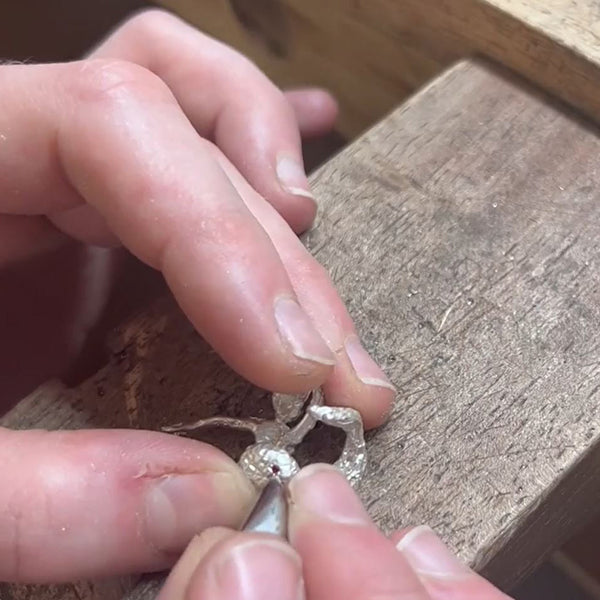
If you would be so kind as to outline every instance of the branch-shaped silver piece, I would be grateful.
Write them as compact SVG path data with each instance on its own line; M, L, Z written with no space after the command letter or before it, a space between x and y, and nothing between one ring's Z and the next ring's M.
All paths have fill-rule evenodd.
M276 416L274 420L256 419L241 419L225 417L216 417L200 420L190 424L180 424L163 428L165 432L176 433L190 432L208 426L226 427L249 431L255 436L255 442L244 451L239 461L240 466L246 475L257 487L262 488L275 475L282 481L288 480L299 471L299 466L293 455L296 447L315 426L319 422L342 429L346 435L344 446L341 454L335 465L347 478L352 485L356 485L361 479L366 467L367 458L362 419L359 412L350 408L324 406L322 390L314 390L304 397L299 397L277 394L272 397ZM288 424L299 418L298 423L293 427ZM303 408L308 404L306 412L302 414Z

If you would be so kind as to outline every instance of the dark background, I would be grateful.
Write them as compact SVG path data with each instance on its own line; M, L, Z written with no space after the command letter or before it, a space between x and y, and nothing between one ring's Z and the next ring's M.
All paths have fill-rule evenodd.
M71 60L79 57L104 36L117 23L131 13L148 6L150 3L139 0L3 0L0 4L0 57L4 59L40 62Z

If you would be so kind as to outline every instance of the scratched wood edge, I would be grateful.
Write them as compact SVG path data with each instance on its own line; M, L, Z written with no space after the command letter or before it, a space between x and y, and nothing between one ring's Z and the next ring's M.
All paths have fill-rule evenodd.
M577 532L581 531L600 516L600 447L600 437L596 436L585 453L565 470L540 497L520 511L519 517L513 519L512 524L501 531L476 553L470 566L484 577L506 590L518 585L540 564ZM514 84L522 85L539 100L555 103L554 99L547 96L547 90L539 88L530 82L521 79L522 73L511 71L483 56L474 56L455 62L443 75L433 80L409 97L395 112L405 111L431 88L435 88L446 78L452 77L463 69L473 65L492 71ZM522 560L529 561L531 556L537 556L538 560L519 572L517 577L508 575L515 566L520 565ZM368 139L372 132L379 130L383 123L378 123L361 136L348 152L358 145L362 139ZM564 100L567 113L573 105L558 96L556 104ZM553 524L551 535L544 535L549 523ZM327 170L326 164L315 175Z
M481 554L481 574L493 581L501 583L506 580L507 565L514 565L526 557L539 556L538 564L564 543L578 530L598 517L598 508L600 504L600 442L597 438L586 454L575 464L535 503L528 509L521 522L501 533L490 548ZM553 524L551 535L547 534L547 524L550 520Z
M389 0L349 3L339 0L323 3L316 0L210 0L199 3L192 0L158 0L160 4L212 35L232 45L251 58L280 86L324 85L337 95L341 105L340 131L349 137L355 136L384 115L403 99L457 59L476 54L488 56L518 72L595 120L600 119L600 55L597 51L591 15L595 0L555 0L547 11L537 4L511 0L410 0L399 3ZM546 18L548 10L553 10L553 19Z

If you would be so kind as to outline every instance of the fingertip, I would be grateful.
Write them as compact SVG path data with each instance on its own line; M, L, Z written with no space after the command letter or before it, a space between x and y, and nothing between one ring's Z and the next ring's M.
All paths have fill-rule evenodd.
M283 295L276 298L274 304L274 313L277 329L284 343L296 358L313 363L319 366L332 367L336 364L335 357L307 314L295 298Z
M460 560L456 556L433 530L427 524L403 529L392 534L390 538L396 549L420 580L424 587L432 597L483 598L487 600L511 600L509 597L471 569L468 565Z
M184 600L202 600L206 598L217 598L224 600L301 600L305 597L302 573L302 562L295 550L281 539L268 534L258 534L236 533L235 535L220 541L203 558L191 576L185 592Z
M277 203L272 202L277 211L296 235L300 235L308 231L314 224L318 211L317 202L311 192L305 192L299 189L293 189L282 191L283 199Z
M324 89L317 88L309 90L310 96L306 103L312 108L313 114L319 114L321 118L321 125L325 131L332 129L339 115L339 104L333 94Z
M395 391L382 387L371 385L363 385L361 393L356 395L360 399L357 408L363 417L363 424L366 430L374 429L381 426L387 422L395 404L396 395Z
M394 545L398 546L407 535L419 526L409 526L395 531L390 534L390 540Z
M166 556L176 553L189 542L190 537L208 527L216 524L235 526L242 521L254 498L254 490L241 472L214 472L187 474L176 474L157 478L149 483L144 493L143 504L142 532L149 546Z
M325 134L333 129L339 113L339 107L338 103L332 94L324 89L316 88L308 88L304 89L289 90L285 94L294 111L302 137L314 137Z
M300 553L304 561L306 582L310 597L328 598L335 589L335 598L411 598L422 600L426 597L419 581L390 541L379 530L372 521L357 495L342 475L329 465L311 465L301 471L290 483L291 496L289 530L290 540Z
M317 205L316 200L311 190L302 160L298 153L278 153L275 160L275 171L280 190L275 189L268 199L296 234L300 234L310 228L317 214Z
M331 375L335 366L328 361L324 362L302 352L295 353L290 349L285 347L278 351L263 355L257 350L247 351L241 350L235 353L224 351L220 353L223 359L242 377L255 386L275 393L295 395L305 394L314 389L322 387Z
M325 382L323 389L329 405L350 407L359 411L363 420L363 425L366 430L374 429L384 424L388 419L395 405L396 391L387 385L381 385L377 382L364 383L356 376L346 356L338 356L338 361L331 377Z
M404 557L414 570L422 578L459 580L471 577L473 573L470 568L456 557L429 526L423 525L411 529L402 536L400 540L396 542L396 548Z
M199 565L208 552L219 543L235 534L235 532L229 529L219 527L215 527L206 530L193 538L171 571L156 600L183 600L190 581Z
M302 530L316 522L325 522L362 527L372 525L372 521L357 495L343 474L333 466L326 464L313 464L302 469L289 483L290 501L289 531L292 541L298 537Z
M300 304L292 296L282 295L275 299L273 310L277 333L280 339L280 348L278 353L267 360L259 356L260 364L253 364L256 357L246 354L240 357L244 360L244 375L256 384L279 393L297 394L304 393L321 386L330 375L336 363L336 358Z
M396 397L396 389L383 370L374 360L363 346L358 337L355 333L350 333L345 339L342 349L336 353L336 365L333 375L325 384L324 391L329 404L337 406L346 406L360 411L365 429L371 429L382 425L387 419L393 408Z
M378 388L388 389L395 392L395 389L383 370L374 360L363 346L357 336L353 334L346 338L344 345L345 353L356 378L363 384Z

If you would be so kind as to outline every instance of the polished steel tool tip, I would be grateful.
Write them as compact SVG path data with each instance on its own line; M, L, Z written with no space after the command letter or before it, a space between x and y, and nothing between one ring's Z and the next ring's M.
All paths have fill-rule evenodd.
M253 532L268 533L282 537L287 539L287 525L288 511L287 490L285 484L280 481L278 477L272 477L262 491L255 505L242 528L242 531Z

